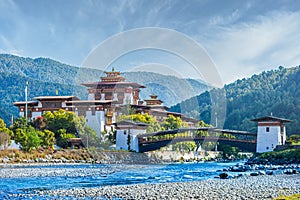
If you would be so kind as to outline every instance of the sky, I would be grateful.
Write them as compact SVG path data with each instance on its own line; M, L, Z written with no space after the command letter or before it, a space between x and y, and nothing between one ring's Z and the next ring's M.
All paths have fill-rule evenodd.
M265 70L276 69L280 66L291 67L300 65L300 0L242 0L150 0L42 0L0 0L0 53L7 53L30 58L47 57L68 64L81 67L92 67L102 69L115 68L121 71L151 71L183 77L205 79L211 80L215 78L226 84L242 78L247 77ZM217 75L210 77L209 72Z

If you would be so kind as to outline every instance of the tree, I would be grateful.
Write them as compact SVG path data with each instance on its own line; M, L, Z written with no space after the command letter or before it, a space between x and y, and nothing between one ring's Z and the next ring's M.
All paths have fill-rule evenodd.
M77 117L75 113L73 112L66 111L62 109L59 110L52 113L49 111L45 112L42 116L47 125L47 129L55 133L55 137L58 138L59 136L58 130L62 129L62 128L66 130L66 132L74 134L78 133L77 132L74 119Z
M76 138L76 136L75 135L71 133L67 133L66 130L67 129L62 129L58 130L59 135L59 139L57 141L57 145L63 148L67 148L68 146L68 139L72 138Z
M67 111L61 109L52 113L50 112L45 112L42 117L43 117L44 121L46 124L47 129L48 129L53 132L54 132L56 141L59 146L64 148L68 146L68 139L80 137L85 147L95 146L99 146L100 142L95 131L87 125L85 118L82 116L77 116L75 113Z
M202 120L201 120L195 125L198 127L211 127L211 125L207 124Z
M10 126L10 128L15 134L17 130L18 129L25 129L31 124L28 124L26 118L22 117L23 118L18 118L14 121L13 125Z
M42 131L38 131L39 136L41 140L41 141L40 145L44 148L49 148L53 149L54 148L55 140L55 135L52 131L46 130Z
M161 126L163 130L172 130L179 129L181 127L187 127L187 123L183 121L182 121L180 117L176 117L172 115L167 115L169 116L165 119L163 121Z
M160 131L162 129L160 123L156 121L152 121L154 122L151 122L150 126L148 126L146 131L147 133L156 132Z
M6 125L2 119L0 119L0 146L3 145L5 149L6 147L10 142L11 137L13 137L13 132L9 129L6 127Z
M22 150L31 152L30 151L35 148L35 149L39 147L42 141L40 137L39 136L38 131L35 130L34 127L30 126L26 127L28 128L23 129L19 128L16 130L14 138L16 142L20 144Z
M9 129L6 127L6 125L2 119L0 119L0 132L6 133L8 136L12 137L13 136L13 132Z
M294 135L296 134L292 135L288 138L288 141L292 143L292 144L296 144L300 143L300 135Z

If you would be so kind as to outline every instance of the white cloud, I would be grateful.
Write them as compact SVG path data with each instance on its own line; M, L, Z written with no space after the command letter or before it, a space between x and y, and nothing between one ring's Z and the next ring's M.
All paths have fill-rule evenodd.
M240 18L241 14L239 10L237 9L235 10L229 15L225 15L221 16L222 15L216 15L210 18L208 24L212 26L222 26L227 25L234 22Z
M249 76L255 73L262 71L262 69L274 68L280 65L288 65L297 63L300 55L299 49L300 43L300 21L298 20L300 17L300 13L284 12L272 12L267 15L258 17L254 22L248 23L242 23L226 28L219 28L215 38L212 40L205 42L205 45L216 64L224 82L232 81L237 78L241 78L245 76Z

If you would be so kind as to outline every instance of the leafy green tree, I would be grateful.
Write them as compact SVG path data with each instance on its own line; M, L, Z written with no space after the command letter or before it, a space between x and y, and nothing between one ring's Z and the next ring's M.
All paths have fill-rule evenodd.
M63 148L67 148L68 146L68 139L72 138L76 138L76 135L75 135L71 133L67 133L66 130L67 129L59 129L58 131L59 135L60 135L58 140L57 141L57 145Z
M49 148L53 149L54 148L55 140L55 135L52 131L46 130L42 131L38 131L38 134L41 140L41 141L40 145L44 148Z
M10 140L12 136L13 138L13 132L9 129L6 127L6 125L2 119L0 119L0 146L3 145L5 149L6 147L11 141Z
M13 137L13 132L9 129L6 127L6 125L2 119L0 119L0 132L5 133L9 136L12 137Z
M16 130L14 138L16 142L20 144L22 149L26 151L30 151L35 148L35 149L39 147L42 141L39 136L38 131L37 131L31 126L29 126L25 129L18 128L17 130Z
M180 117L176 117L172 115L167 115L169 116L165 119L163 121L161 126L163 130L172 130L179 129L181 127L187 127L187 123L183 121Z
M300 135L298 135L294 134L294 135L289 136L288 141L292 143L292 144L296 144L300 143Z
M207 124L202 120L201 120L195 125L198 127L211 127L211 125Z
M159 122L155 121L154 121L150 123L150 126L148 126L146 132L149 133L153 132L157 132L161 130L162 130L161 125Z
M16 129L25 129L23 130L27 129L27 127L31 124L29 123L28 123L25 117L21 117L23 118L18 118L14 121L13 125L10 126L10 128L14 133L18 130Z
M43 117L47 125L47 129L55 133L55 137L58 138L59 138L59 132L57 132L61 129L65 129L68 133L76 134L77 132L75 124L75 118L77 117L75 113L73 112L66 111L62 109L59 110L54 112L53 113L49 111L45 112L42 117Z
M22 146L24 145L25 147L27 144L27 142L28 138L26 133L26 129L17 128L14 133L14 139L16 143L20 143L21 147Z
M85 118L82 116L78 116L73 112L66 111L61 109L61 110L53 112L54 113L49 112L45 112L42 117L44 118L44 122L46 123L46 128L55 133L55 135L56 141L59 146L64 148L68 146L68 141L67 141L70 137L75 138L80 137L85 147L96 146L100 145L100 141L95 131L87 125Z

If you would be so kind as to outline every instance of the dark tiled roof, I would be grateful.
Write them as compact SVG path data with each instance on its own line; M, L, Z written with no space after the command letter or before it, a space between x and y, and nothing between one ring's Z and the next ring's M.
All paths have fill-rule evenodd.
M257 122L269 121L273 121L286 122L292 122L292 121L287 119L271 116L267 116L263 117L250 120L252 121Z
M33 100L52 100L56 99L63 100L70 99L79 100L79 98L75 96L41 96L37 97L34 97Z

